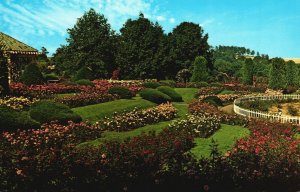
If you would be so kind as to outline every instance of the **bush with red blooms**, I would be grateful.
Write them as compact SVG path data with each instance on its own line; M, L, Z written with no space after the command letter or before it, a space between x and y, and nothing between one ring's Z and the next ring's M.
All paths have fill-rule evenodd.
M55 98L55 101L61 103L65 104L72 108L77 107L95 104L100 103L102 103L115 100L119 98L117 95L108 94L108 93L99 92L95 92L91 93L87 92L86 93L82 92L73 96L68 96L59 98Z
M97 147L87 146L76 147L75 145L80 142L97 137L101 131L97 127L93 127L82 124L72 124L67 126L54 125L45 125L42 129L33 131L19 132L15 134L5 133L1 139L0 146L1 155L0 164L1 179L0 186L3 191L87 191L105 191L109 190L116 191L120 191L125 187L134 191L134 187L138 187L155 186L156 179L163 175L183 166L185 153L193 146L192 137L183 131L179 132L171 129L166 129L158 134L153 133L143 134L142 135L123 142L106 142Z
M232 125L236 125L247 126L248 122L249 124L249 119L235 114L229 114L221 112L218 108L209 103L204 102L195 100L191 102L188 107L189 112L194 115L200 115L202 114L210 116L216 116L219 118L220 118L221 123L229 124Z
M252 134L249 137L239 140L231 151L227 153L227 163L231 165L232 172L232 176L237 184L241 183L246 185L243 187L250 189L254 187L267 186L277 191L286 191L295 190L300 188L299 182L300 178L300 140L294 138L294 135L296 128L291 125L266 122L252 121L249 125Z

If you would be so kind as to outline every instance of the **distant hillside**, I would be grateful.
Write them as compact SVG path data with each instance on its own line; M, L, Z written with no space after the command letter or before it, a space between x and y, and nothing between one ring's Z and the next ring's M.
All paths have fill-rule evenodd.
M282 58L286 61L287 61L291 60L298 64L300 64L300 58Z

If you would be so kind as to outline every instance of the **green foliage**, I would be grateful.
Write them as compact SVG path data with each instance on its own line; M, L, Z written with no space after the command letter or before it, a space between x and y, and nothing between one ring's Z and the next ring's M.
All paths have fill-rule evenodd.
M10 108L4 106L0 106L0 131L14 131L18 129L32 129L39 128L40 126L40 124L29 117L28 113L26 112L18 112Z
M281 58L273 58L269 76L269 87L273 89L282 89L286 88L287 84L286 74L285 67L285 61Z
M223 106L223 103L221 99L220 99L216 96L208 96L204 98L203 101L211 104L217 107L219 106Z
M50 74L46 74L45 73L44 78L46 81L51 80L59 80L59 78L57 74L53 73L48 73Z
M158 82L161 84L159 85L172 87L174 88L176 86L176 82L173 80L162 80Z
M30 85L41 84L43 81L43 76L39 68L36 64L31 63L26 66L24 71L21 77L22 82L26 84L26 85Z
M207 63L206 59L203 57L197 56L193 64L193 71L191 79L192 83L193 82L207 81L209 74L208 75Z
M30 113L31 118L41 123L48 123L52 121L57 121L61 123L66 124L68 121L79 122L82 120L80 116L75 113L67 106L63 104L57 103L50 101L41 101L34 103L30 108L29 114Z
M253 71L254 67L253 60L249 58L247 59L246 59L243 65L242 72L242 79L244 84L251 85L253 84L253 75L254 69Z
M130 99L132 98L132 94L128 88L124 87L112 87L114 88L110 88L108 91L109 94L115 94L119 96L120 96L121 99Z
M169 70L174 71L174 74L181 69L186 68L190 68L194 61L197 56L202 56L206 58L208 57L209 46L207 40L208 42L208 34L205 34L203 28L198 24L190 22L183 22L176 26L172 32L169 36L170 46L171 46L170 51L170 60L173 63L169 69ZM208 67L212 69L211 65Z
M288 61L286 64L286 72L287 86L291 86L298 87L299 83L299 70L296 63L293 61Z
M157 90L169 96L172 100L172 101L177 102L181 102L183 101L182 96L175 91L175 90L170 87L166 86L161 86L157 88Z
M68 75L74 75L74 72L78 70L84 66L86 66L92 69L93 75L96 78L108 78L114 69L116 68L115 63L115 56L117 41L116 36L110 25L108 23L106 18L102 14L96 13L95 9L91 9L87 12L85 12L83 16L79 18L73 28L68 29L69 38L67 40L67 44L58 49L54 55L53 62L57 65L59 70L66 71ZM87 79L86 77L82 77L79 79Z
M161 42L164 36L162 28L158 23L152 23L149 19L145 18L143 14L140 14L139 18L135 20L128 19L124 25L120 30L121 33L120 38L120 44L118 48L118 51L116 60L121 72L121 77L124 79L142 79L157 78L157 74L160 73L161 59L158 55L161 47Z
M157 82L145 82L143 85L144 87L149 88L155 89L160 86L161 86L161 84Z
M7 63L1 52L1 46L0 48L0 86L2 87L2 91L1 89L0 94L5 94L9 92L8 74L8 72Z
M296 108L289 104L288 106L288 110L289 114L293 116L297 116L298 115L298 111L297 108Z
M168 102L172 100L169 96L155 89L148 88L146 89L145 89L140 92L140 95L143 99L159 104Z
M95 86L93 82L92 82L88 79L79 79L81 80L77 80L75 83L78 85L91 86Z
M74 78L75 81L83 79L87 79L90 80L94 77L93 76L91 69L85 66L83 67L79 70L77 72L76 76Z

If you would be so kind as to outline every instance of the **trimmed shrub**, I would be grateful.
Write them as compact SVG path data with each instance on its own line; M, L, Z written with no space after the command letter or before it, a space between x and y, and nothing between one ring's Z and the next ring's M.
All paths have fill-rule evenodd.
M95 86L93 82L92 82L88 79L81 79L79 81L78 79L75 83L78 85L89 86Z
M89 69L89 68L85 66L80 69L78 71L75 77L74 78L75 81L83 79L87 79L91 80L93 77L93 75L91 69Z
M110 88L108 91L109 94L115 94L119 96L120 96L121 99L130 99L132 98L132 94L130 90L128 88L124 87L112 87L114 88Z
M0 131L14 131L18 129L33 129L41 127L39 126L41 125L37 122L30 118L27 112L18 112L8 107L2 106L0 106Z
M216 96L208 96L206 97L201 101L209 103L217 107L218 106L223 106L223 103L221 99Z
M150 88L155 89L160 86L161 86L160 83L156 82L146 82L142 85L146 88Z
M171 96L172 101L177 102L182 102L183 100L182 101L182 96L175 91L175 90L170 87L166 86L161 86L157 88L157 90L169 96L170 98Z
M169 96L155 89L148 88L143 90L140 93L140 95L143 99L148 100L155 103L160 104L160 103L164 103L168 102L172 100Z
M209 76L208 72L207 63L206 59L205 58L201 56L197 56L193 64L193 71L191 79L191 82L194 82L207 81Z
M174 88L176 86L176 82L172 80L162 80L158 82L163 86L168 86Z
M36 64L28 64L25 68L25 69L21 77L21 80L24 84L29 85L41 84L43 81L43 76L39 68Z
M46 81L51 80L59 80L59 77L54 73L48 73L50 74L46 74L45 73L44 78Z
M30 107L30 111L29 111L31 118L41 123L47 123L53 121L57 121L65 125L68 121L79 122L82 120L80 116L72 111L68 106L63 104L57 103L50 101L40 101L35 103Z

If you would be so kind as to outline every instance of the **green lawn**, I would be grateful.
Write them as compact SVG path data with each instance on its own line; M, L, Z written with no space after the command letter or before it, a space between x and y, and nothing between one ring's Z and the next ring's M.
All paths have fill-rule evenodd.
M149 108L154 106L157 105L149 101L143 99L139 97L136 97L132 99L124 99L108 102L92 105L85 106L83 107L73 108L72 110L78 114L82 117L84 121L88 120L93 123L98 121L105 117L105 116L109 117L113 115L114 112L118 112L129 111L133 110L136 107L140 109Z
M175 88L175 91L181 95L182 96L185 103L189 103L190 102L194 99L195 99L195 95L199 89L197 88Z
M208 158L210 157L211 148L210 148L212 137L218 144L218 148L222 155L223 154L224 154L233 147L236 141L241 138L249 135L250 133L251 132L247 129L239 126L234 126L222 124L220 130L219 130L210 137L208 138L196 138L195 141L196 146L190 151L196 156L196 158L200 159L201 157Z
M296 133L294 137L297 139L300 139L300 133Z

